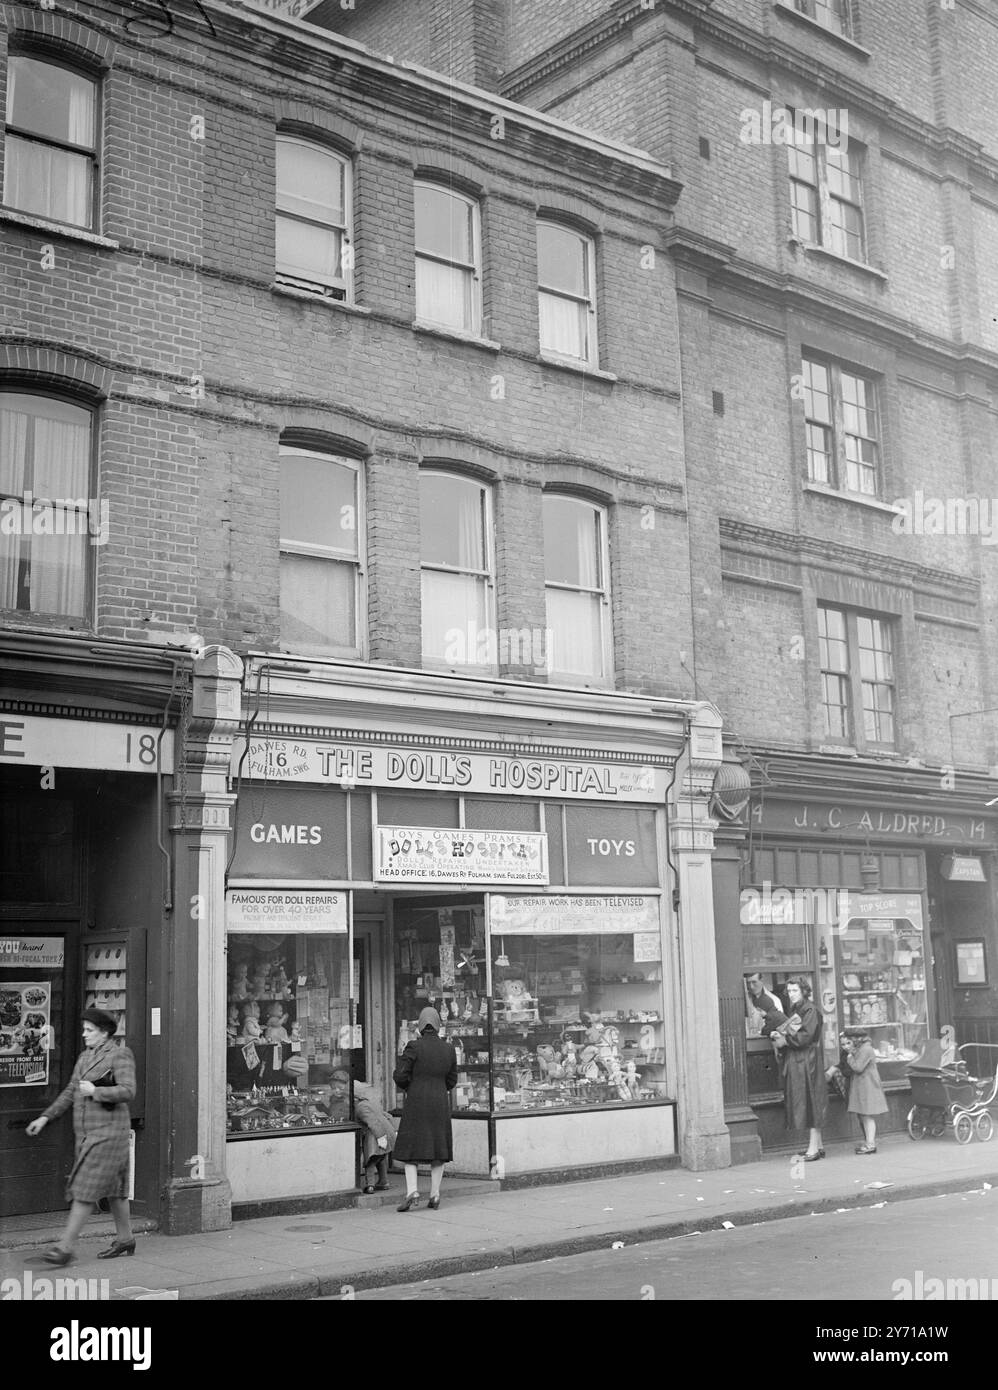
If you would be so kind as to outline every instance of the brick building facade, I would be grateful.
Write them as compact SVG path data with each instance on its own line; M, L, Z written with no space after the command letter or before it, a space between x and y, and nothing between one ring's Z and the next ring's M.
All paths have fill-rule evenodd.
M996 323L993 309L998 119L990 77L998 52L998 26L987 5L864 4L862 0L718 0L702 3L469 3L459 13L489 12L489 33L501 35L498 93L647 150L667 162L684 187L668 237L677 275L694 604L696 693L713 701L754 786L748 835L715 851L719 964L729 1126L741 1152L784 1141L767 1042L740 1043L746 1004L742 973L758 968L776 989L790 970L804 966L824 1004L826 1049L844 1024L870 1024L893 1092L892 1122L905 1122L904 1066L927 1035L953 1027L957 1043L996 1042L993 771L996 760L995 567L991 465L995 452ZM781 947L773 922L745 922L743 910L766 885L858 894L845 924L787 919L801 940ZM373 42L388 29L385 2L344 14L325 4L315 18ZM400 25L391 31L395 57L428 60ZM445 50L441 63L463 61L463 50ZM803 137L788 146L781 121Z

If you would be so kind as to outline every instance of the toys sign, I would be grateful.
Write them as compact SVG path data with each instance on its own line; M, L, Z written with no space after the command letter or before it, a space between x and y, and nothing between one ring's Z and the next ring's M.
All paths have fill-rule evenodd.
M382 881L474 883L548 884L547 837L544 833L410 827L378 826L375 837L375 878Z

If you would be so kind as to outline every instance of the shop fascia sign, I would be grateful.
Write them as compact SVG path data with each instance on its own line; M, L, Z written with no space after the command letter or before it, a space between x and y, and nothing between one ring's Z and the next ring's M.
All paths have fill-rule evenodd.
M326 933L347 931L347 901L345 892L322 890L270 890L248 888L229 890L226 895L226 926L228 931L243 933L263 932Z
M15 766L95 769L120 772L173 773L173 732L154 725L122 724L91 720L76 720L4 713L0 715L0 764Z
M845 839L852 835L861 836L976 843L986 843L995 836L984 819L927 812L910 812L852 804L834 805L768 801L764 805L757 801L752 812L754 821L770 830L840 833Z
M548 884L547 835L543 833L422 827L378 826L375 832L375 879L380 881L479 884Z
M543 796L555 798L663 804L667 794L666 768L610 761L458 752L445 749L426 751L391 745L376 746L320 740L259 736L250 738L248 757L243 761L246 741L237 739L233 752L232 775L256 780L316 783L375 789L380 788L477 794Z

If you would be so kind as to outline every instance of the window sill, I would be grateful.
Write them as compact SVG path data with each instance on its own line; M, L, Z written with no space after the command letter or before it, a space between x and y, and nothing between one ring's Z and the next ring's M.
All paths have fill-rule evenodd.
M804 482L803 491L813 493L894 516L902 514L901 509L892 504L885 503L862 494L840 490L827 485L813 482Z
M368 315L372 312L368 307L361 306L342 300L337 300L318 292L309 291L280 283L276 281L270 285L271 292L307 303L321 305L336 310L363 315Z
M617 375L575 360L539 353L537 359L541 364L610 383L616 383L618 379Z
M8 208L2 207L0 211L0 223L7 223L45 232L51 235L105 249L114 250L120 249L120 244L116 241L85 229L52 221Z
M868 264L840 254L816 243L805 242L794 236L788 238L788 243L791 247L802 250L807 254L822 257L862 273L887 285L889 277L886 273Z
M418 319L412 321L412 327L415 332L443 338L447 340L463 343L490 352L497 353L502 350L501 344L481 336L449 328Z
M802 24L812 31L816 31L825 37L845 48L861 58L868 59L872 56L870 51L850 37L828 28L811 17L797 10L783 0L774 0L774 9L785 16Z

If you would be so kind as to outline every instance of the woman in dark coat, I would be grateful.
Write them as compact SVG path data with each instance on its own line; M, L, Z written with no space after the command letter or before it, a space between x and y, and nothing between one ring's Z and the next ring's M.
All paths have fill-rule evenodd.
M75 1161L68 1180L67 1196L72 1205L61 1241L42 1256L50 1264L65 1265L73 1259L75 1243L97 1200L108 1198L116 1229L116 1240L97 1256L102 1259L134 1254L135 1242L131 1229L127 1187L130 1122L128 1103L136 1094L135 1061L130 1049L114 1042L118 1022L111 1014L92 1008L84 1011L82 1027L84 1050L76 1062L69 1084L46 1111L27 1126L27 1135L38 1136L49 1122L62 1114L72 1105L76 1145Z
M786 992L791 1014L800 1020L799 1027L772 1033L773 1044L782 1050L785 1097L786 1125L791 1130L809 1129L809 1143L804 1157L805 1161L815 1161L825 1157L821 1132L826 1117L827 1091L822 1049L822 1020L811 999L811 987L806 980L798 978L787 982Z
M431 1164L431 1188L428 1207L435 1210L439 1207L443 1165L453 1159L450 1101L450 1092L457 1083L457 1061L454 1047L441 1036L442 1022L435 1008L424 1008L417 1022L418 1039L407 1044L394 1074L395 1084L407 1094L394 1149L395 1158L404 1164L407 1195L397 1211L406 1212L418 1206L418 1162Z

